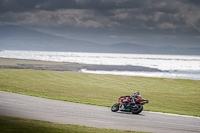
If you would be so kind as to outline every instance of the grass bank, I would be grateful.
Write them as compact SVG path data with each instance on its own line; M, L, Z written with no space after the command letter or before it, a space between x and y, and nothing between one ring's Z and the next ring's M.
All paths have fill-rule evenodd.
M109 107L116 103L118 99L121 95L127 95L132 94L136 91L140 91L143 98L147 99L151 102L143 107L145 110L172 113L179 114L196 116L200 116L200 81L196 80L171 79L159 78L134 77L130 76L103 75L74 72L49 71L43 70L12 69L0 69L0 91L4 91L28 95L52 99L81 103L96 105L105 106Z
M23 119L19 118L9 117L0 116L0 133L141 133L143 132L139 132L120 130L107 129L99 128L95 128L83 126L74 125L64 124L60 124L43 121L35 120Z

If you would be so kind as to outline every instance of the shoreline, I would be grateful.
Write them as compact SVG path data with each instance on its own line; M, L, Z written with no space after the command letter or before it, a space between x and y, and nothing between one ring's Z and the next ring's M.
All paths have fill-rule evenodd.
M120 65L101 65L89 64L85 64L66 62L60 62L42 61L36 60L20 59L2 58L0 56L0 68L15 69L27 69L40 70L59 71L69 71L80 72L82 68L90 71L133 71L140 72L138 71L147 72L164 72L158 69L140 66L134 66L128 65L124 66Z
M143 77L156 78L175 79L196 80L200 80L200 78L196 75L192 75L192 73L181 73L165 71L154 68L145 67L141 66L134 66L128 65L124 66L120 65L103 65L89 64L85 64L69 62L62 62L44 61L36 60L24 59L4 58L0 57L0 69L28 69L37 70L58 71L67 71L84 73L103 74L119 75L130 76Z

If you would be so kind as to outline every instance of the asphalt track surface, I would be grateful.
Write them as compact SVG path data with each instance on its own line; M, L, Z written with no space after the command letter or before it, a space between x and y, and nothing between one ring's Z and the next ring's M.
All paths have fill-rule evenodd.
M81 104L61 101L47 99L17 94L5 92L0 91L0 116L11 116L30 119L42 120L51 122L68 124L83 125L91 127L95 127L106 128L127 130L140 131L163 133L200 133L200 118L198 117L177 115L161 113L156 113L147 111L143 111L140 115L134 115L128 112L111 112L110 108L90 105Z

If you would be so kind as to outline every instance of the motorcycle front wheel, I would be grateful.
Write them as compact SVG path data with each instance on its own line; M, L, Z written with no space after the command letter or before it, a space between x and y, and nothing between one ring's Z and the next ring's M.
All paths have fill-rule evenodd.
M139 104L138 106L137 104L137 108L132 108L131 110L132 114L138 114L143 111L143 105Z
M119 109L119 107L120 103L118 103L114 104L111 108L111 111L114 112L118 111Z

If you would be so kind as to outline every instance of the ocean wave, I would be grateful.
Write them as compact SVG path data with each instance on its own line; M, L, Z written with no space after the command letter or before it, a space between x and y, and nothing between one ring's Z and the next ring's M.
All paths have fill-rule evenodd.
M100 71L98 70L94 71L85 69L81 69L80 72L86 73L103 74L120 75L132 76L149 77L164 78L181 79L185 79L200 80L200 76L194 73L188 73L172 72L174 73L166 72L155 72L133 71Z
M102 53L92 53L70 52L58 52L36 51L16 51L6 50L4 51L0 51L0 57L5 58L27 59L36 60L46 61L63 62L83 63L84 64L106 65L128 66L136 66L157 69L164 72L168 72L169 73L164 73L162 74L167 74L172 77L174 73L180 75L179 77L183 76L184 77L188 77L184 75L189 73L188 72L192 75L190 76L194 76L196 75L200 77L200 56L196 56L176 55L159 55L137 54L124 54ZM151 76L155 77L154 76L153 73Z

